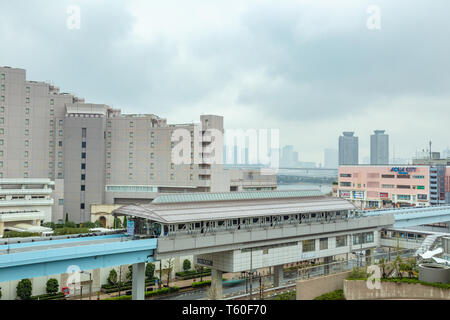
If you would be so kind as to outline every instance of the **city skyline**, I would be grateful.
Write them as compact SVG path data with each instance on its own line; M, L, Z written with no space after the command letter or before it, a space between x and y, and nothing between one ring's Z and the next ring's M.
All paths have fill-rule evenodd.
M171 2L118 1L105 7L103 2L76 1L81 13L80 29L69 29L67 25L69 1L29 3L18 2L0 3L4 23L9 28L1 28L0 38L6 41L14 40L15 46L4 46L0 54L1 65L27 69L29 77L38 81L51 81L65 91L84 97L91 103L105 103L128 113L152 113L179 123L191 122L200 114L218 114L225 118L224 128L280 128L280 145L293 145L301 152L303 161L322 162L323 148L336 148L336 138L343 130L356 131L360 139L362 158L370 152L369 136L374 128L383 127L390 135L396 158L409 158L433 140L433 149L440 152L448 147L445 119L449 117L447 85L449 81L447 56L450 48L446 40L449 23L445 15L444 1L415 3L378 1L381 12L381 29L372 31L366 27L368 1L345 1L338 6L325 1L277 3L269 1L218 2L213 6L195 1L196 6ZM419 41L423 44L423 53L409 49ZM422 21L420 29L415 28L418 20ZM404 7L408 7L408 14L404 14Z

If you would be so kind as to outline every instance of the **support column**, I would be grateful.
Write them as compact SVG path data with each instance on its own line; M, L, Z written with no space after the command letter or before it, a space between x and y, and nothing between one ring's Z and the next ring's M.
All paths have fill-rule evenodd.
M273 284L274 282L274 287L279 287L282 283L284 274L284 270L283 269L284 265L277 265L279 266L274 266L273 279L274 279Z
M141 262L143 263L139 263L133 264L132 269L133 270L132 275L132 300L144 300L145 296L145 262Z
M324 257L324 274L327 275L329 274L330 267L331 266L327 265L333 262L333 258L332 256L330 257Z
M222 284L222 278L223 272L219 270L212 268L211 271L211 298L214 298L214 300L218 300L222 299L223 295Z

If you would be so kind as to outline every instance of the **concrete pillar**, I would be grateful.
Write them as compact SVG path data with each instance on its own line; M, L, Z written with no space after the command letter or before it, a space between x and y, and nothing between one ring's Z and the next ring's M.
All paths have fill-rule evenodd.
M222 284L222 278L223 272L219 270L212 268L211 271L211 292L212 294L211 299L218 300L222 299L223 295Z
M331 266L327 265L333 262L333 258L332 256L330 257L324 257L324 273L325 275L329 274L330 267Z
M281 265L277 265L279 266L274 266L273 279L274 279L273 284L274 282L274 287L277 287L281 285L282 283L284 272L283 267L285 266Z
M145 296L145 262L141 262L143 263L139 263L133 264L132 281L132 300L144 300Z

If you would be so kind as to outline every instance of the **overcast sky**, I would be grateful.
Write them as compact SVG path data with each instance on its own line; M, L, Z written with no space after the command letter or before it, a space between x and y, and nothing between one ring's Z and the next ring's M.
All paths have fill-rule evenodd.
M323 148L337 148L338 136L344 131L355 131L360 140L360 161L370 153L370 134L376 129L385 129L391 138L391 158L394 144L396 157L408 158L432 140L435 151L441 151L450 145L450 5L448 0L381 1L315 0L291 1L237 0L191 0L187 1L109 0L1 0L0 5L0 65L27 69L28 80L47 81L92 103L103 103L122 109L122 113L153 113L168 119L169 123L198 122L200 114L216 114L225 116L225 128L280 128L280 144L293 144L303 161L322 162ZM72 5L80 6L80 29L69 29L67 8ZM380 29L368 29L367 21L374 23L376 13L366 11L371 4L380 9Z

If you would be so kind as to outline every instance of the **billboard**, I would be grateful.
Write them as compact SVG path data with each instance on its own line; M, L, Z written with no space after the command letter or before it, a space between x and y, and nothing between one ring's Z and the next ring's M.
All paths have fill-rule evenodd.
M127 223L127 234L133 236L134 234L134 230L135 222L132 220L128 220Z
M353 198L356 199L363 199L364 197L364 192L362 191L353 191Z
M348 191L343 191L341 190L339 194L339 197L344 198L350 198L350 192Z

